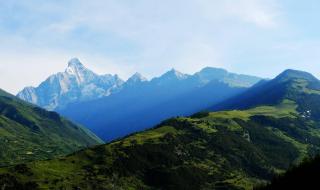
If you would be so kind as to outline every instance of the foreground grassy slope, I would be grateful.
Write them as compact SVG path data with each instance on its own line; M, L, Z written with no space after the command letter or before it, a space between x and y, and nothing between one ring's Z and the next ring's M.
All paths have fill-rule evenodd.
M152 190L156 189L175 190L220 189L251 189L256 185L266 183L276 175L284 172L292 165L300 163L305 157L312 157L320 153L320 88L320 82L309 73L289 70L279 75L276 79L260 84L242 95L231 100L227 106L239 106L228 108L236 110L207 113L199 113L189 117L176 118L165 121L156 127L107 144L80 151L66 157L45 161L39 161L0 169L0 187L9 189L113 189Z
M168 189L182 189L250 189L255 185L269 181L273 175L285 171L291 164L298 163L306 156L312 156L320 152L320 131L314 122L300 116L296 110L296 104L291 101L285 100L276 107L268 106L256 108L244 111L234 111L210 113L200 113L188 118L177 118L168 120L153 129L132 135L114 142L78 152L64 158L30 163L1 169L0 186L6 184L7 189L13 188L50 189Z
M24 102L1 90L0 91L0 166L10 165L35 160L52 158L56 156L66 155L83 148L101 143L99 139L85 128L76 125L59 116L56 112L49 112Z

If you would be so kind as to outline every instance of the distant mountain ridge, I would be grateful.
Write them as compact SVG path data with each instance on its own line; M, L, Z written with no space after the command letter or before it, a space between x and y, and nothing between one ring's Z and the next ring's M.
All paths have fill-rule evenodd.
M230 111L208 112L203 111L188 117L177 117L166 120L151 129L133 134L103 145L77 152L64 158L26 164L18 167L0 168L0 186L4 184L10 184L14 187L33 187L33 189L53 188L108 189L123 189L146 190L162 189L171 190L202 190L213 189L252 190L256 186L272 181L273 176L283 173L292 165L301 163L305 159L320 154L320 81L310 74L301 71L287 70L271 80L262 82L226 101L234 100L227 105ZM287 189L291 187L303 189L316 189L318 180L319 158L312 162L308 162L298 168L294 169L265 189ZM140 120L144 119L146 115L140 115Z
M320 90L320 83L318 79L311 74L303 71L288 69L283 72L276 77L272 80L267 81L263 80L258 83L244 92L238 95L226 100L219 103L209 109L213 111L222 110L245 109L256 106L261 105L273 105L279 103L285 98L294 100L295 101L299 101L299 96L302 92L306 92L306 94L311 94Z
M140 73L136 73L126 81L122 80L118 75L112 75L108 74L102 75L98 75L84 66L77 58L73 58L68 62L68 66L65 71L52 75L37 87L26 87L16 95L21 99L37 105L49 110L60 109L71 103L87 101L101 98L102 97L108 96L113 93L120 91L123 87L133 85L136 83L144 82L148 82L147 78L143 77ZM218 80L232 86L241 87L250 87L262 78L252 76L230 73L223 69L220 69L208 67L193 75L187 75L173 69L164 74L160 77L156 77L150 80L159 83L164 83L174 79L185 80L196 77L204 84L214 80Z
M25 100L50 110L53 109L76 122L88 127L105 140L112 140L130 133L142 130L152 126L167 118L175 116L192 114L205 108L209 105L215 104L242 92L262 79L261 78L247 75L241 75L229 72L223 69L207 67L192 75L182 73L174 69L171 70L158 77L148 80L139 73L136 73L126 81L121 80L117 75L97 75L83 66L78 59L73 59L69 62L68 67L64 73L59 73L50 77L37 88L27 88L18 94L18 97Z

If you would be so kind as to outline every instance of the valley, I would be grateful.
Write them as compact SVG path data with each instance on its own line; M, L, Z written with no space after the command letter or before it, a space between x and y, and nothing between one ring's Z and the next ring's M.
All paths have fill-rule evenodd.
M72 0L66 1L50 0L0 1L0 190L284 190L289 189L318 190L320 175L320 37L319 33L320 1L264 0L192 0L182 1L162 0L158 1L142 0Z
M265 88L261 86L254 87L230 100L247 98L249 92L253 90L258 97L250 100L259 100L256 106L252 104L240 106L240 109L233 109L229 111L200 112L189 117L177 117L166 120L155 127L144 131L135 133L109 143L76 152L65 157L44 161L37 161L0 169L1 177L6 185L14 189L18 187L40 189L158 189L249 189L266 184L276 175L283 174L290 166L299 164L306 158L314 157L320 153L320 133L318 116L319 88L319 81L311 75L300 71L287 70L274 79L264 83ZM267 94L272 103L261 102L266 98L258 99L260 92L270 86L279 93L271 93Z

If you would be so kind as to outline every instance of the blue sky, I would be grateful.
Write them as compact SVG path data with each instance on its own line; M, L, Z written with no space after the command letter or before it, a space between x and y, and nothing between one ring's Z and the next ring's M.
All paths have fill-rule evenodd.
M46 0L31 0L25 1L11 0L9 1L0 1L0 87L14 93L26 86L37 85L51 74L64 70L69 59L77 57L88 67L98 73L117 73L125 79L137 71L149 78L159 75L172 68L188 73L193 73L206 66L221 67L233 72L256 75L264 77L273 77L285 69L290 68L309 71L320 78L320 26L319 22L320 14L320 2L315 0L296 1L290 0L144 0Z

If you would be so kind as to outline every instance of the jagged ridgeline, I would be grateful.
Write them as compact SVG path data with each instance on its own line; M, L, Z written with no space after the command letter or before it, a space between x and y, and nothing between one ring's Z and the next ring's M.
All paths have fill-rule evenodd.
M12 165L13 164L24 163L28 161L53 158L59 156L65 155L81 149L101 143L101 140L88 130L80 126L78 126L63 118L54 112L49 112L28 103L24 102L4 91L0 89L0 166Z
M158 77L149 80L138 73L135 74L125 81L120 79L117 75L99 75L87 68L77 59L73 59L69 61L68 66L65 71L52 75L46 80L36 87L28 87L21 91L17 96L24 100L35 104L46 109L54 110L68 118L87 127L105 141L110 141L125 136L134 132L142 131L155 125L166 119L176 116L187 116L240 93L259 81L262 78L251 76L231 73L223 69L213 68L207 67L192 75L182 73L174 69L171 70Z
M75 153L63 158L31 163L0 169L1 179L0 185L13 188L52 189L162 189L170 190L225 189L251 189L255 186L266 183L272 179L274 175L285 172L291 165L300 163L305 157L312 157L320 152L319 106L320 98L319 83L316 78L305 77L306 73L288 70L275 79L259 85L259 89L254 90L257 96L265 95L263 99L267 99L268 94L263 89L271 85L275 88L268 88L279 95L270 92L269 98L273 100L267 103L262 101L248 105L246 109L215 112L202 112L189 117L174 118L163 122L154 128L149 130L131 135L119 140ZM238 96L239 100L247 98L248 91Z

